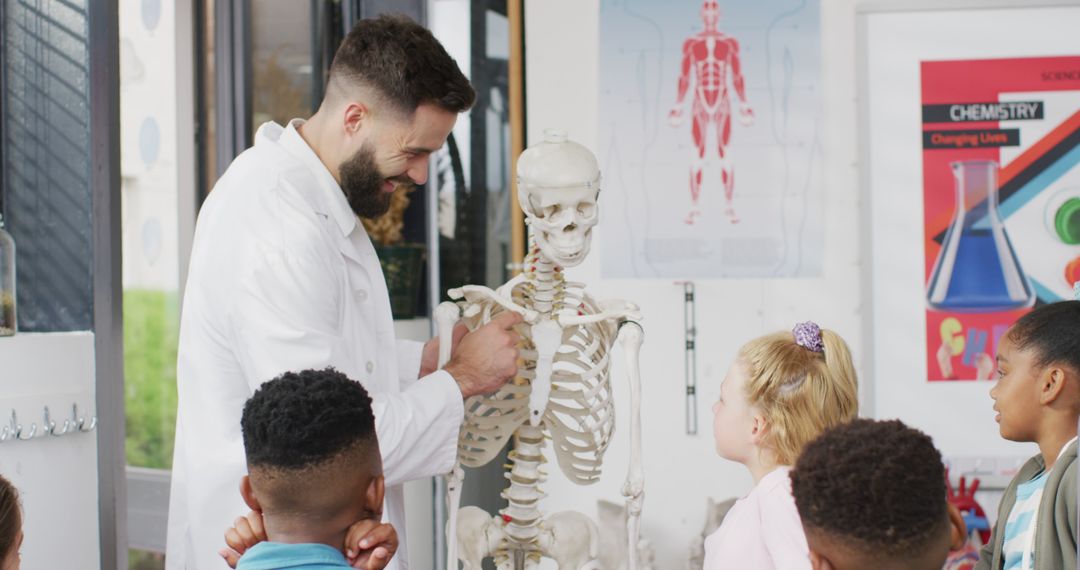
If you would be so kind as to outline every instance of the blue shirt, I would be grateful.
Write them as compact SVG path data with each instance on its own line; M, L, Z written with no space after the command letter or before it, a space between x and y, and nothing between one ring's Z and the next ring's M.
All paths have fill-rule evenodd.
M245 552L237 565L236 570L328 570L344 568L351 568L341 550L322 544L291 544L268 542L261 542Z
M1003 546L1004 570L1031 570L1034 566L1034 520L1038 513L1045 484L1049 471L1044 471L1033 479L1018 485L1016 493L1016 500L1006 523Z

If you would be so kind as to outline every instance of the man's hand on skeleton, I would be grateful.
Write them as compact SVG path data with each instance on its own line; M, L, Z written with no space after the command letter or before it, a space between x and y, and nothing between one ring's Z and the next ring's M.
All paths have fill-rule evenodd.
M439 336L429 340L424 346L422 351L421 364L419 378L422 378L435 372L438 368L439 340ZM459 323L453 328L451 355L455 351L461 340L468 331L467 326L463 323Z
M514 330L514 326L522 322L522 316L512 311L505 311L497 315L488 323L465 335L462 339L454 355L444 368L457 382L464 398L496 391L519 372L517 362L519 354L518 343L521 336Z

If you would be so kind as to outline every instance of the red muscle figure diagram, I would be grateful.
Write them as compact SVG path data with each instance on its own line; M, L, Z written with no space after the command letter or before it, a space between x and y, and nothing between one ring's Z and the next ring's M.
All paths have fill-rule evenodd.
M754 114L746 98L744 79L741 72L738 41L717 29L721 11L716 0L704 0L701 13L705 29L683 43L681 71L678 82L678 99L668 115L671 126L678 127L683 124L683 106L688 93L691 97L691 132L695 148L690 169L690 209L685 222L693 225L701 214L699 203L709 127L714 126L725 202L725 214L731 224L740 222L734 207L734 173L729 147L731 128L732 103L728 85L729 79L739 100L740 122L747 126L753 123Z

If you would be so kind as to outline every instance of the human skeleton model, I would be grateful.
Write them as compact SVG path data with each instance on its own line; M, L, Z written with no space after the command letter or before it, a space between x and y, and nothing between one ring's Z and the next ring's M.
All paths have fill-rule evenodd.
M731 106L727 83L729 70L734 88L740 101L740 114L742 123L748 125L753 122L753 112L746 99L744 84L738 52L738 44L735 39L717 30L720 11L717 0L704 0L701 12L705 30L687 39L683 45L683 56L679 80L677 101L668 115L672 126L682 125L683 103L689 87L692 71L696 79L692 105L692 135L696 150L690 173L691 210L686 220L686 224L693 224L700 213L699 204L707 131L710 124L716 124L721 175L726 203L725 213L732 224L739 221L733 207L734 183L733 167L727 149L731 133Z
M448 477L449 513L447 533L448 568L456 568L459 555L466 570L480 570L482 559L491 556L500 570L536 569L542 556L554 559L560 570L600 569L597 524L584 515L570 510L545 517L540 508L544 439L551 438L559 467L570 480L582 486L599 481L602 458L614 431L614 412L609 360L616 337L625 346L631 394L631 452L629 473L622 490L627 502L628 569L635 570L643 489L640 426L640 380L638 358L642 337L637 306L619 300L596 302L586 293L584 284L565 281L562 268L578 265L588 253L592 229L598 220L597 202L600 174L593 153L558 132L547 131L544 142L525 151L518 160L518 198L530 228L530 250L523 273L495 290L471 284L448 292L458 303L443 302L436 311L440 341L440 367L449 360L451 331L460 317L473 330L505 310L523 315L521 362L517 376L494 394L468 398L458 444L458 465ZM501 495L509 504L495 517L474 506L458 510L464 467L480 467L495 458L513 435L507 475L509 483Z

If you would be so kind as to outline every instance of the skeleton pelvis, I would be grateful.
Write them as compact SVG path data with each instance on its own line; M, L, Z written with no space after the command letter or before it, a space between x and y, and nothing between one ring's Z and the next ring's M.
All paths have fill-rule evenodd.
M599 532L595 523L585 515L572 511L559 512L537 523L539 532L535 540L522 543L514 539L505 531L505 523L498 517L493 517L476 507L463 507L458 516L457 536L459 559L463 561L465 570L480 569L482 560L491 556L501 562L512 560L520 552L534 564L542 555L555 560L560 570L599 569Z
M551 515L543 524L539 542L544 555L555 560L559 569L594 570L599 569L599 532L595 523L585 515L574 511L564 511Z

